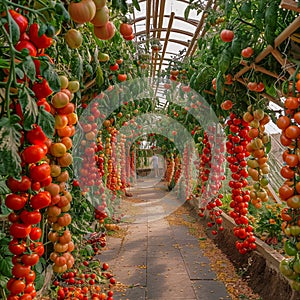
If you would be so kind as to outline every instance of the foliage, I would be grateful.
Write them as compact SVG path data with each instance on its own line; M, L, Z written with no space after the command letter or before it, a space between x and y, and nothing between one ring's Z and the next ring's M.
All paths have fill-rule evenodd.
M255 231L267 244L274 245L276 246L279 243L281 243L283 238L281 225L283 221L280 214L282 209L284 206L280 204L276 203L264 203L263 207L259 210L251 210L251 215L255 217L253 218Z

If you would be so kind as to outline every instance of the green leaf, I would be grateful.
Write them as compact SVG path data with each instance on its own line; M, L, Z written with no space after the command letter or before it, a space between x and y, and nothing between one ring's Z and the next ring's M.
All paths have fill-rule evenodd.
M0 169L1 175L6 176L20 177L21 171L22 170L21 165L21 159L19 155L19 150L21 135L22 128L19 123L20 119L17 115L11 115L10 118L4 117L0 118L0 164L1 168Z
M44 23L40 24L39 23L38 30L38 35L39 37L43 35L43 33L44 35L47 29L47 25Z
M52 138L54 133L54 125L55 121L54 116L45 110L43 106L41 106L39 110L38 118L38 122L37 123L42 129L46 135L47 137Z
M10 193L10 191L5 182L5 180L6 179L2 178L0 180L0 194L5 195Z
M18 24L15 21L11 16L9 13L8 21L9 25L10 35L12 39L12 41L14 45L19 41L20 37L20 32Z
M16 65L15 70L16 74L18 78L24 78L25 75L22 69L17 66Z
M36 272L36 278L34 282L36 290L40 290L43 286L45 278L45 275L42 273Z
M127 0L112 0L112 7L116 9L117 10L121 10L121 12L125 15L128 11L128 7L126 1Z
M23 89L19 95L19 99L23 114L24 118L24 123L23 125L25 130L31 130L32 128L31 129L32 124L36 123L36 118L38 114L38 107L35 100L29 93L28 89L26 88L27 89Z
M99 64L96 70L96 83L98 87L101 87L103 85L104 81L103 72L100 66Z
M59 92L61 88L59 76L50 63L48 63L46 69L41 70L41 73L48 82L48 83L50 87L53 92Z
M43 272L44 268L42 262L39 260L37 264L34 266L34 269L38 275L38 273L41 274Z
M5 288L7 283L9 279L10 278L1 274L0 275L0 286L1 288Z
M71 62L72 75L78 80L81 81L83 77L83 60L80 54L78 52L73 55Z
M132 3L135 8L139 11L141 10L140 7L138 0L132 0Z
M8 257L12 256L12 254L9 250L8 245L5 245L1 246L1 255L2 255L6 257Z
M11 260L9 259L4 259L2 258L0 262L0 274L1 274L5 276L12 277L12 273L11 272L13 265Z
M184 12L184 16L185 20L188 20L189 12L190 14L190 8L191 10L190 6L187 6Z
M68 12L64 6L64 4L60 2L58 2L58 4L57 2L55 6L55 10L57 14L57 15L62 16L63 16L63 18L67 23L70 19L70 16Z
M216 102L220 105L223 100L224 88L224 79L223 75L221 71L220 70L216 78Z
M23 62L23 69L25 73L30 80L34 82L35 80L36 74L36 70L35 65L31 56L27 56Z

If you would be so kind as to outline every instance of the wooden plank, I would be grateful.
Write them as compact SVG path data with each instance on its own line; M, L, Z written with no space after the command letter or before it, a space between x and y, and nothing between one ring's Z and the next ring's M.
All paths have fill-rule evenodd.
M284 68L290 75L293 75L295 73L295 69L287 59L283 58L281 52L280 53L277 49L273 49L271 52L272 54L275 58Z
M280 6L282 8L288 9L291 10L298 12L300 12L300 7L299 7L297 2L293 0L282 0Z

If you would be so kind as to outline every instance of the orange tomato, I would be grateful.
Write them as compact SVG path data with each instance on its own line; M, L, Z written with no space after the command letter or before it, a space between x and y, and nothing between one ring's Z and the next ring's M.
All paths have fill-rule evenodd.
M298 98L294 97L289 97L287 98L286 99L286 100L284 104L286 108L290 109L294 110L292 109L297 109L299 107L299 103Z
M277 127L282 130L285 130L290 124L290 118L289 118L286 116L281 116L277 119L276 123Z
M62 143L52 143L52 145L50 147L50 151L51 155L53 155L55 157L61 157L66 154L66 150L67 152L66 146Z
M298 126L294 125L291 125L287 127L284 132L285 136L290 139L296 139L300 134L300 128Z
M67 150L71 149L72 147L72 139L69 137L63 137L61 140L61 142L65 145Z

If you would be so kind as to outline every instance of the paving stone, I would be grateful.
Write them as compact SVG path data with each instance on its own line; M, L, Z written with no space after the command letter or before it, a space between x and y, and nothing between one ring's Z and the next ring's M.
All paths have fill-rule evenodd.
M127 266L137 266L146 265L147 261L147 252L145 251L132 251L130 252L122 250L121 251L118 257L117 258L118 263L122 266L126 267Z
M186 268L184 263L180 255L179 254L177 255L169 256L167 259L163 257L148 257L147 260L147 268L148 278L151 272L151 276L162 273L166 272L170 272L176 274L180 273L185 274L186 274Z
M219 281L211 280L194 280L193 283L194 288L197 298L197 299L210 300L220 300L231 299L231 297L229 296L223 283Z
M215 273L211 268L209 259L205 256L203 254L200 248L198 247L192 247L186 246L182 248L181 247L180 251L183 257L190 279L212 279L212 280L216 278L216 274Z
M158 299L165 298L170 299L179 298L186 299L187 296L193 298L191 299L196 299L195 293L191 283L186 273L177 273L173 270L171 271L158 274L152 274L155 276L149 276L149 272L147 278L147 288L148 292L147 295L148 299Z
M131 240L127 238L124 242L121 248L122 248L122 251L143 251L147 250L147 240L142 239L140 240L135 240L131 241Z
M118 265L118 269L115 270L114 276L116 277L117 281L125 285L130 286L146 286L146 282L147 278L146 273L146 268L143 266L122 266Z
M115 291L113 297L116 300L145 300L146 298L146 288L142 286L138 286L138 287L127 288L126 291L121 292Z

